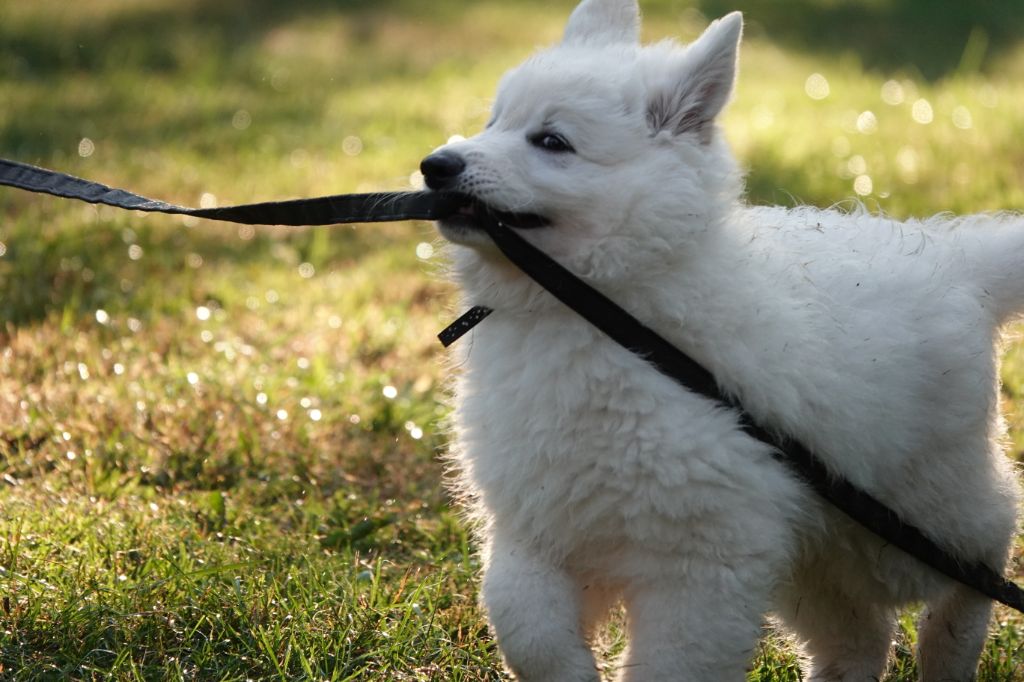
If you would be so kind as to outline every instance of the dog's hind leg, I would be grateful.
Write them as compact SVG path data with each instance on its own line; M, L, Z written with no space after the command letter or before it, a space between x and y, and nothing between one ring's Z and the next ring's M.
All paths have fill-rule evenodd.
M974 679L978 662L987 634L987 629L992 610L992 603L990 599L965 586L955 584L937 598L929 602L919 624L918 656L921 682L968 682Z
M894 610L866 599L853 599L822 575L815 580L793 586L782 595L779 615L802 643L804 654L810 659L809 682L876 682L881 679L886 667L895 628Z
M488 615L507 665L520 682L599 682L599 675L594 656L586 642L582 616L583 598L580 586L565 572L532 555L527 547L494 541L491 545L482 587L483 599Z

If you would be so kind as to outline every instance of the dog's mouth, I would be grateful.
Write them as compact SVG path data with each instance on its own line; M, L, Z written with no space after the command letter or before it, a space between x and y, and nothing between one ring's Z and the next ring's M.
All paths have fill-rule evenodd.
M549 226L551 220L538 214L515 212L500 210L470 195L454 193L445 193L444 199L450 213L439 221L442 229L462 232L482 230L482 226L480 222L482 218L491 218L509 227L519 229L534 229Z

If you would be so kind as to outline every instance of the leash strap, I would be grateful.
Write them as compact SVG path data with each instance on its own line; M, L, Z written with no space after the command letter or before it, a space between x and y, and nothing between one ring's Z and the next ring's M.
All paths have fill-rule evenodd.
M737 411L745 433L774 447L778 459L820 496L879 537L937 571L1005 605L1024 613L1024 591L983 563L960 561L879 501L828 469L821 460L798 441L779 435L757 424L738 402L721 392L713 375L679 349L500 222L496 216L478 210L478 220L505 256L545 289L623 347L640 356L685 388ZM257 225L311 226L413 220L436 220L453 214L464 202L437 192L394 192L346 195L205 209L188 208L150 199L84 179L0 158L0 185L131 210L187 215L215 220ZM492 313L489 308L475 307L439 335L447 347Z
M404 220L435 220L450 214L454 209L443 195L430 192L391 192L339 195L316 198L212 208L189 208L151 199L69 175L9 160L0 159L0 184L34 192L137 211L185 215L214 220L255 225L312 226L354 223L389 222Z
M493 309L481 306L474 306L454 322L438 334L438 338L444 347L448 348L476 326L492 313Z

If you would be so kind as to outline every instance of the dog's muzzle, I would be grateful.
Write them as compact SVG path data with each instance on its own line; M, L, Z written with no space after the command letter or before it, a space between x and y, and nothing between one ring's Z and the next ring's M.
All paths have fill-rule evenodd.
M521 229L531 229L548 226L551 222L543 216L531 213L521 213L501 210L469 194L453 191L467 167L466 159L454 151L442 150L428 156L421 161L420 169L428 188L445 196L446 203L451 202L456 208L448 217L441 220L443 227L461 229L480 229L480 216L489 216L510 227Z

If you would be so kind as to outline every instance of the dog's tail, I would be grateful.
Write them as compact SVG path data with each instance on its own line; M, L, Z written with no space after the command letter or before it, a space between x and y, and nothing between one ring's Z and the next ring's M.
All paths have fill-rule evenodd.
M997 323L1001 324L1024 312L1024 215L1012 213L1000 213L966 217L958 221L955 230L956 242L962 251L969 280L978 287L981 302L989 309Z

